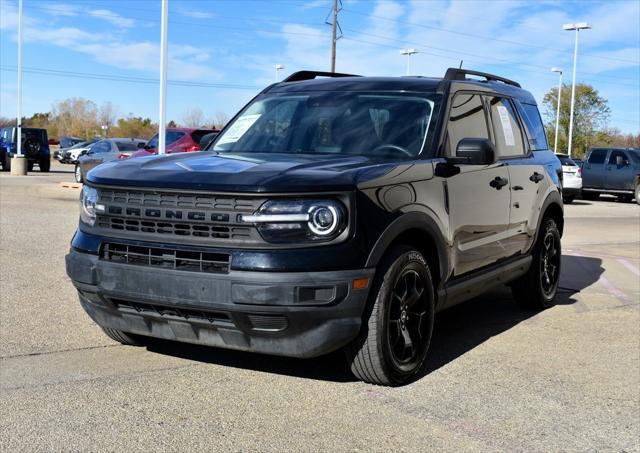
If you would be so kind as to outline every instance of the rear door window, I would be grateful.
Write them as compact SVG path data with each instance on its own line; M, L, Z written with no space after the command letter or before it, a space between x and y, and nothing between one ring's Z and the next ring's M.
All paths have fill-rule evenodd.
M608 163L610 164L608 165L616 165L616 160L618 156L622 157L623 162L624 161L628 161L629 160L627 155L623 151L617 150L613 150L610 155Z
M603 164L605 161L608 149L593 149L589 157L588 162L590 164Z
M496 96L487 96L489 103L494 132L494 139L496 147L496 153L498 158L514 157L520 157L526 155L527 151L524 145L522 130L513 105L509 99Z

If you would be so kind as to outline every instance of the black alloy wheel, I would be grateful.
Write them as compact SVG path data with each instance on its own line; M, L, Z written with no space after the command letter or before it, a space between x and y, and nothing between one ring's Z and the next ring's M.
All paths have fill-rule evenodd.
M428 333L428 328L424 321L427 314L427 305L424 297L425 293L424 282L416 271L411 269L405 269L396 282L392 295L392 299L389 308L387 331L387 338L388 346L395 364L400 369L411 368L412 364L418 357L422 356L426 345L425 338Z
M540 282L542 290L547 297L554 295L558 285L560 265L560 258L559 247L556 243L556 236L553 231L547 231L544 238L542 247L540 251L541 255L539 262L540 262Z

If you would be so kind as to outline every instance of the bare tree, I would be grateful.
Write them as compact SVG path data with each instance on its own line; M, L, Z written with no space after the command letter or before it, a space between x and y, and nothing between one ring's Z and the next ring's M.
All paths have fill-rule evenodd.
M220 129L226 125L230 118L228 114L220 110L219 110L214 114L213 119L213 120L209 122L212 123L212 127L219 130Z
M98 130L98 117L96 104L89 100L82 98L71 98L55 103L52 107L50 124L55 128L60 136L67 135L77 136L89 138L95 135Z
M115 124L117 115L117 108L110 102L104 102L100 107L98 113L98 119L99 125L102 129L106 127L105 134L108 138L109 132Z
M195 107L197 108L191 108L186 111L182 118L182 122L185 127L201 127L204 123L204 115L202 109Z

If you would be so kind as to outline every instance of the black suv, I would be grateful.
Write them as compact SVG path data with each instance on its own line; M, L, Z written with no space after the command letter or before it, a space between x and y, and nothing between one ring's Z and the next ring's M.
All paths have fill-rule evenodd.
M516 300L539 309L553 305L560 271L563 213L559 161L549 149L534 98L514 81L488 74L450 68L444 78L375 78L303 71L263 90L230 122L205 151L106 163L88 173L81 197L80 224L66 259L67 271L79 293L81 305L110 337L125 344L144 344L147 336L284 356L313 357L343 348L353 373L363 381L396 386L417 375L427 355L436 312L473 297L498 284L511 284Z
M27 159L27 167L28 171L32 171L35 163L37 163L41 172L50 172L50 151L46 129L22 127L21 132L22 137L21 150L23 154ZM9 171L11 167L11 159L17 152L17 127L8 127L0 129L0 161L3 171Z

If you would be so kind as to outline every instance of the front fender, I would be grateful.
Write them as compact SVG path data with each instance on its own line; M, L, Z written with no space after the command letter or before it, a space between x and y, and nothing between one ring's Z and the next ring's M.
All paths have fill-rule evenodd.
M402 234L411 230L421 230L432 239L435 244L437 250L440 273L439 278L440 282L444 282L449 268L449 263L447 249L447 243L436 220L424 212L411 212L402 215L389 224L380 236L374 245L368 257L365 268L373 267L377 266L379 262L391 244Z

